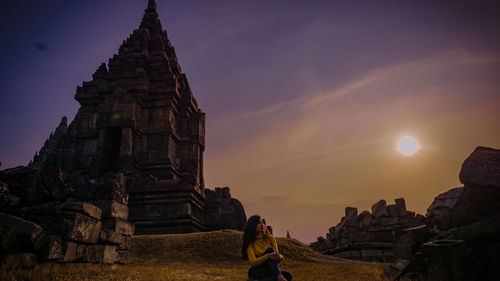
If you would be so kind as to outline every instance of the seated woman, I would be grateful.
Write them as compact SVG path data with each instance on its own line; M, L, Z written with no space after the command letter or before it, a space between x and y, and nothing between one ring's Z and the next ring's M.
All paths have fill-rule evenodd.
M292 273L285 271L280 271L278 264L283 260L283 256L279 252L276 240L268 230L264 220L258 215L254 215L248 219L244 232L242 251L243 257L249 261L252 266L247 273L250 279L260 279L282 281L292 281Z

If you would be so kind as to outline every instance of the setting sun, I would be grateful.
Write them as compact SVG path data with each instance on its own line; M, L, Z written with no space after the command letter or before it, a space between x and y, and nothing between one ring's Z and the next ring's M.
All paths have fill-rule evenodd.
M405 155L411 155L415 153L419 148L419 146L415 139L414 139L410 137L404 137L399 140L397 145L399 152L400 152Z

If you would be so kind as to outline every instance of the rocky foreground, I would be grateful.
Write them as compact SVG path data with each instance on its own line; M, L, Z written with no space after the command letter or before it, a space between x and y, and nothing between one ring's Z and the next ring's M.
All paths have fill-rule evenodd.
M87 280L166 280L189 281L224 280L247 280L248 262L242 259L240 255L242 233L238 231L215 231L211 232L184 234L143 235L133 237L128 265L115 265L79 263L48 263L40 264L30 269L8 269L0 271L0 280L35 280L39 281L58 280L70 280L74 281ZM278 246L286 258L281 267L294 273L294 280L310 281L325 280L347 280L352 281L385 280L379 276L389 264L360 262L337 258L320 254L312 250L306 245L294 239L286 238L277 238Z
M337 225L331 228L325 238L321 237L310 246L319 252L345 258L372 261L394 262L382 276L392 280L404 277L413 280L481 280L500 280L500 150L486 147L478 147L463 163L459 178L464 186L451 189L437 196L427 210L426 217L407 210L403 199L396 199L394 204L387 206L384 199L372 205L371 212L363 211L358 215L357 208L347 207L346 214Z

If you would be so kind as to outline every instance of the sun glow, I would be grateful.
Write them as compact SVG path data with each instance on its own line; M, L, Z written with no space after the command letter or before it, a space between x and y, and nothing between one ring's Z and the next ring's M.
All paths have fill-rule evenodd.
M410 137L404 137L399 140L397 145L399 152L400 152L405 155L411 155L418 151L419 147L419 146L415 139L414 139Z

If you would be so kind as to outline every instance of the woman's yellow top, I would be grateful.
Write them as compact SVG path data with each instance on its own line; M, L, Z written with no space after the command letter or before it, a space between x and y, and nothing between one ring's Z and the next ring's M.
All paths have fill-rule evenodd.
M275 238L270 234L264 234L259 233L256 237L256 240L249 244L247 249L247 253L248 259L251 265L254 266L264 263L268 260L268 256L263 254L269 247L273 247L274 251L279 254L278 247ZM281 254L279 255L283 258Z

